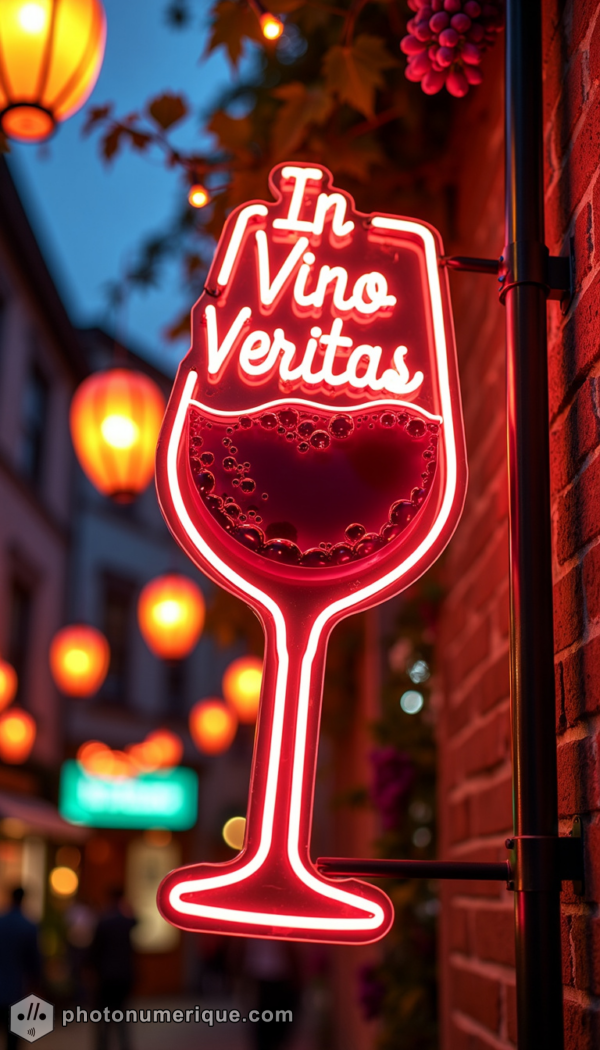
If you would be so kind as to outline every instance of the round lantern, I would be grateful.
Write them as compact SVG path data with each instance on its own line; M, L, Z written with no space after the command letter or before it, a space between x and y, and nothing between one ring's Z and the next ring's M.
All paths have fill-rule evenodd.
M222 683L223 694L227 702L235 711L240 723L254 723L257 717L260 697L262 677L262 661L256 657L248 656L234 660L226 670Z
M158 385L142 372L123 369L115 369L91 375L78 388L71 403L70 422L72 439L79 462L89 479L102 494L121 502L129 502L148 486L153 477L156 446L165 408L165 400Z
M11 704L16 694L18 682L17 674L12 665L0 658L0 711L3 710Z
M31 752L36 736L36 725L34 720L28 712L17 708L12 708L0 715L0 759L6 763L17 764L25 762Z
M152 747L157 751L159 758L158 767L166 769L178 765L183 755L183 743L178 735L166 729L159 729L150 733L146 738L145 744Z
M191 736L197 748L202 752L209 755L219 754L227 750L233 741L237 728L237 720L233 711L222 701L218 699L206 699L196 703L190 712L189 725Z
M183 743L177 735L166 729L159 729L149 734L144 741L129 746L125 751L141 772L149 772L159 769L168 769L179 764L183 754Z
M103 683L109 668L110 651L108 642L102 633L95 628L83 625L72 625L62 629L54 636L50 648L50 669L55 682L60 691L69 696L80 697L87 697L96 693Z
M102 4L97 0L4 0L0 5L0 35L2 60L0 64L0 124L5 135L19 141L39 142L49 137L58 123L63 121L79 109L89 96L96 82L103 59L106 33L106 21Z
M202 631L205 615L205 602L200 588L188 577L175 574L169 574L150 581L142 590L138 604L138 620L141 632L148 646L155 655L166 660L177 660L186 657L197 643Z

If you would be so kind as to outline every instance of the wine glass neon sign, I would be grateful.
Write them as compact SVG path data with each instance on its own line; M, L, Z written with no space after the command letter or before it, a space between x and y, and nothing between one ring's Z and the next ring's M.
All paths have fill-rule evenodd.
M254 202L236 209L226 222L203 294L192 312L192 347L180 367L166 414L157 455L157 487L163 513L176 539L202 570L256 609L265 629L266 651L244 847L231 863L192 865L170 873L159 888L158 905L166 920L187 930L362 944L383 937L393 921L392 903L381 890L356 880L338 881L322 877L310 862L309 849L324 664L328 634L339 619L395 595L421 575L447 544L461 513L466 485L466 463L450 304L438 233L422 222L388 215L358 213L350 195L333 187L331 172L319 166L291 164L277 166L269 176L274 203Z

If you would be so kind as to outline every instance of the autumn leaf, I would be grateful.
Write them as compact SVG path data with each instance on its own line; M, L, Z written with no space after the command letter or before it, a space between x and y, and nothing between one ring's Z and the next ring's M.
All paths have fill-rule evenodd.
M247 152L247 147L250 141L252 132L250 117L234 118L221 110L216 110L206 128L216 136L222 149L233 154L239 155Z
M190 334L190 311L188 307L169 326L164 329L162 334L166 341L170 342L174 342L181 338L185 337L189 338Z
M83 136L88 135L94 129L96 125L104 122L111 116L113 109L113 104L109 103L101 106L90 107L86 112L86 119L82 131Z
M212 10L213 18L210 37L206 49L206 54L210 53L220 46L224 46L232 65L235 69L244 50L244 40L249 39L264 44L258 21L252 10L244 3L235 2L235 0L219 0Z
M323 162L337 175L346 174L364 183L368 182L373 166L385 164L385 155L381 149L375 141L364 138L358 142L341 139L319 141L319 147L315 151L323 157Z
M150 116L158 126L165 130L179 122L187 115L188 111L187 103L183 96L171 94L167 92L151 100L147 107L147 111Z
M309 125L322 125L331 114L334 104L332 96L322 88L308 88L298 80L275 89L272 93L274 97L283 100L272 126L271 139L275 160L294 152L302 143Z
M123 138L128 136L130 130L122 125L117 124L113 126L101 140L100 146L103 159L110 162L117 154L121 146Z
M324 56L323 67L326 88L338 97L341 102L346 102L366 117L372 117L374 113L375 91L384 85L382 71L400 64L388 53L383 39L363 33L356 38L351 46L333 45Z

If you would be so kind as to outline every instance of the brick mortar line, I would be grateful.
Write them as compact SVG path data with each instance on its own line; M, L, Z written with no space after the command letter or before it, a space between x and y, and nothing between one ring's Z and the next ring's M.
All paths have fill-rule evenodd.
M461 1010L453 1009L450 1015L460 1030L481 1039L485 1039L492 1050L515 1050L515 1044L482 1025L469 1015L465 1014Z
M508 758L500 767L489 774L481 773L463 780L461 784L456 785L448 789L448 798L453 802L459 802L471 797L479 791L493 788L502 784L512 776L512 764Z
M474 718L465 726L450 737L448 739L452 749L462 747L468 740L468 735L474 735L476 731L483 729L496 718L499 712L510 709L510 697L505 697L495 705L483 714L477 712Z
M498 963L477 959L476 963L472 963L469 958L461 953L454 951L450 951L449 956L450 964L454 964L455 968L464 972L488 977L491 980L495 980L510 986L515 986L515 968Z
M600 358L591 364L591 368L585 375L581 383L578 383L572 391L569 399L555 415L552 420L550 426L550 434L555 433L558 429L566 420L567 415L574 406L577 397L583 387L588 379L600 377ZM560 496L565 492L572 479L563 486L562 486L553 493L553 498ZM600 261L595 272L600 272Z
M467 694L472 691L474 685L476 685L476 675L481 680L483 676L496 662L500 656L509 654L509 642L507 637L504 637L499 644L492 648L488 656L478 663L461 683L458 687L451 689L445 688L444 692L447 697L458 697L454 706L458 706ZM497 702L502 702L505 698L504 696Z

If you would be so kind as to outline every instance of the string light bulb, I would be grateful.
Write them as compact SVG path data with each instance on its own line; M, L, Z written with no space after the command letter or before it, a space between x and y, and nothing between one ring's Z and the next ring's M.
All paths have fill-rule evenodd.
M188 195L188 201L191 206L198 209L205 207L210 201L210 196L206 188L202 184L196 183L190 187Z
M284 30L284 26L281 20L271 13L267 11L260 16L259 20L263 37L270 42L273 42L280 38Z

